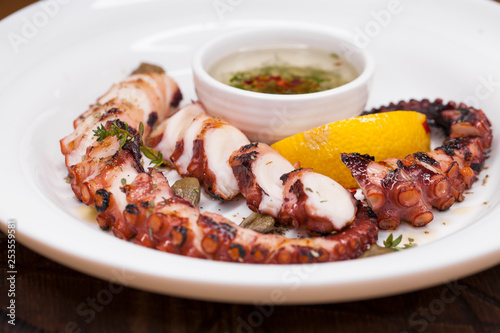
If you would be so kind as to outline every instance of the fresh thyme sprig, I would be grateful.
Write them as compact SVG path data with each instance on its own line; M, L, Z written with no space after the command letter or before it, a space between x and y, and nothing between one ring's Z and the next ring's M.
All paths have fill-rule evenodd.
M128 132L128 123L123 123L126 129L123 129L118 126L115 120L110 126L109 130L106 129L102 123L97 129L93 131L94 135L98 137L97 141L102 141L108 137L112 136L116 137L120 144L120 150L126 144L124 143L130 142L134 140L134 136Z
M150 165L155 165L152 167L156 168L160 166L165 163L162 153L144 145L142 139L144 131L144 126L142 122L140 122L139 127L140 149L146 157L150 159L151 160Z
M108 137L112 136L116 137L120 144L120 150L128 142L132 142L136 139L132 134L128 132L128 123L123 122L125 129L120 128L115 119L115 121L111 123L109 131L101 124L94 132L94 136L98 136L97 141L102 141ZM151 160L150 165L156 168L165 163L162 153L144 145L142 138L144 131L144 126L142 122L141 122L138 129L139 135L139 147L141 151L147 158Z
M149 165L153 165L154 169L160 166L165 163L162 153L153 149L149 147L144 146L140 146L140 150L144 153L145 156L151 160Z
M389 248L394 250L395 251L403 250L406 249L411 248L417 245L417 244L412 242L415 241L411 238L408 239L410 243L404 244L403 243L403 247L398 247L402 240L402 235L401 235L395 239L393 239L393 234L391 233L383 243L386 248Z

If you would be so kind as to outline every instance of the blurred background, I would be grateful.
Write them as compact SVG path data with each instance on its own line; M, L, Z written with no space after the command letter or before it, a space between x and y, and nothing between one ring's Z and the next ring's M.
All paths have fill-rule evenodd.
M37 2L34 0L0 0L0 19L2 19L7 16L16 11L32 3ZM498 2L500 3L500 0L492 0Z

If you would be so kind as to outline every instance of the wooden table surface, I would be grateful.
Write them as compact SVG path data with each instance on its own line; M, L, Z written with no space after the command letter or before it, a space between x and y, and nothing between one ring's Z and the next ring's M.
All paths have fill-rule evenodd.
M110 299L106 299L102 291L109 289L109 283L62 266L32 251L18 243L16 251L18 273L16 277L16 326L8 325L7 297L9 286L4 265L8 247L6 234L0 233L0 254L2 265L2 280L0 284L1 305L0 332L247 332L332 332L336 330L343 332L451 332L461 333L482 332L500 332L500 265L466 278L431 288L390 297L345 303L296 306L277 306L270 308L261 308L251 305L206 302L167 296L119 286ZM28 0L0 0L0 19L32 2Z

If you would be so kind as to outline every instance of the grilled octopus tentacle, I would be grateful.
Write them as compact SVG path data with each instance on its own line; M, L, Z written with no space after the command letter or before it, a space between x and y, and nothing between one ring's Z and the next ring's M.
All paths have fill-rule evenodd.
M114 217L106 219L106 227L111 229L116 236L141 245L172 253L199 258L224 261L250 263L287 264L337 261L356 258L377 240L376 215L366 206L362 206L360 202L355 221L338 233L322 237L290 239L280 235L264 234L240 227L222 216L214 213L200 213L199 209L184 199L174 196L163 174L151 168L148 172L137 174L132 182L123 187L126 204L125 209L120 213L115 206L96 204L97 210L102 210L99 216Z
M211 193L222 198L234 196L239 190L240 182L245 180L234 175L229 161L234 152L249 143L247 138L233 126L205 114L201 104L195 103L188 106L161 125L150 135L155 124L166 117L171 107L177 105L181 96L176 84L158 67L143 65L129 77L113 87L74 122L75 131L61 141L61 147L72 182L71 186L77 198L87 205L93 205L98 212L97 220L102 230L111 230L117 237L164 251L199 258L238 262L287 264L344 260L357 257L377 240L376 218L371 209L358 203L340 219L349 220L349 225L333 225L328 216L333 211L330 205L323 205L328 200L335 201L338 193L325 191L324 185L332 180L307 170L295 170L286 163L283 170L277 168L275 184L281 191L277 196L279 203L278 214L283 214L282 219L294 224L311 224L316 231L330 234L324 237L289 239L279 235L263 234L237 226L222 216L214 213L204 213L184 199L174 195L163 173L153 168L145 170L142 164L141 143L138 128L141 122L145 125L144 136L149 136L148 142L164 149L183 174L189 174L201 178ZM104 128L109 131L114 126L128 132L133 139L123 142L113 135L97 140L94 131ZM256 143L255 147L273 153L266 157L282 158L269 148ZM341 192L341 200L355 204L349 192ZM260 182L262 177L253 173L266 174L264 170L250 170L251 176ZM282 207L286 207L286 215Z
M130 198L135 191L141 191L140 187L145 187L146 192L155 184L154 175L141 174L146 181L142 183L135 181L129 192L127 211L124 213L126 225L112 226L122 234L130 233L129 239L136 243L163 251L199 258L224 261L250 263L283 264L322 262L345 260L357 257L376 241L377 237L376 217L369 208L360 204L355 221L348 227L338 233L324 237L317 237L290 239L280 235L264 234L240 227L222 216L214 213L200 213L198 209L182 198L171 196L164 192L161 200L145 206L141 201Z
M482 111L465 105L452 102L445 104L439 98L433 102L425 99L421 101L412 100L366 111L365 114L401 110L411 110L425 113L430 124L441 128L448 137L443 145L430 152L420 152L410 155L403 159L389 159L376 163L372 157L355 153L341 155L342 160L349 169L363 191L370 205L378 217L379 227L383 229L394 229L399 225L401 220L409 221L415 226L424 226L434 218L430 207L445 211L456 202L464 199L464 190L470 188L483 168L486 157L485 149L491 147L492 137L491 123Z

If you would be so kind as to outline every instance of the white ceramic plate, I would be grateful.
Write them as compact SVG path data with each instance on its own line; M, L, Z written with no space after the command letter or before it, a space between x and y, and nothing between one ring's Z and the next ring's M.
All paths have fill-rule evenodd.
M17 239L26 246L60 263L92 275L142 289L179 296L210 300L238 302L271 302L275 304L345 301L393 294L442 283L485 269L500 262L499 186L500 172L497 129L500 124L500 68L497 63L500 52L500 5L489 1L302 1L153 1L127 0L69 1L55 0L32 5L0 22L0 122L1 126L0 203L0 218L3 231L9 219L17 220ZM95 222L82 215L82 210L63 178L66 174L58 140L73 130L70 122L113 83L123 78L142 60L163 65L180 84L186 103L195 98L190 67L193 53L202 42L227 30L284 23L289 24L323 24L343 29L352 34L360 46L368 48L376 58L377 70L369 107L403 99L427 97L461 101L483 108L492 121L495 132L492 151L485 170L464 201L445 213L436 213L435 221L424 229L402 228L395 233L414 238L419 247L384 256L336 263L298 266L266 266L222 263L182 257L145 248L122 241L100 230ZM241 201L222 205L204 200L204 209L219 212L238 222L246 210Z

